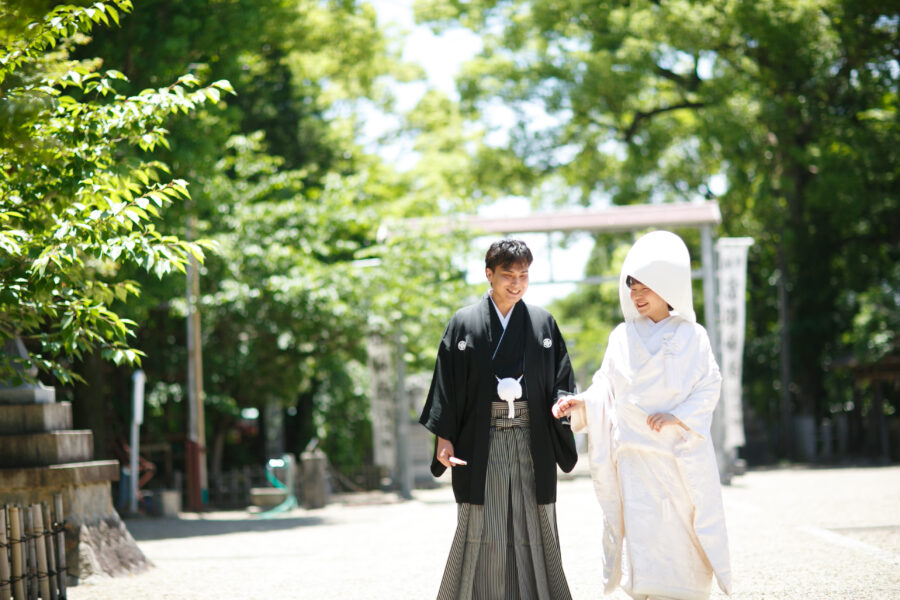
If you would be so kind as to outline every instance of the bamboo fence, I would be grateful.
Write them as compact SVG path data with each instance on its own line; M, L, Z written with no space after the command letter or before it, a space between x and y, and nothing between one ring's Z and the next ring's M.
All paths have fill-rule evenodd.
M53 517L47 502L24 507L20 506L0 506L0 600L66 600L65 528L61 495L55 495L53 500Z

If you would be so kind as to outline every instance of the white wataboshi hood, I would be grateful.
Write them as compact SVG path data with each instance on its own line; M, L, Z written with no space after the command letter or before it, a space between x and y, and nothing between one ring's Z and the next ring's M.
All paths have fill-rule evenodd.
M630 290L626 284L628 275L644 284L665 300L682 318L692 322L696 322L692 298L690 254L684 242L678 235L668 231L654 231L643 236L637 240L629 251L624 261L620 276L619 296L625 321L635 320L640 316L630 298Z

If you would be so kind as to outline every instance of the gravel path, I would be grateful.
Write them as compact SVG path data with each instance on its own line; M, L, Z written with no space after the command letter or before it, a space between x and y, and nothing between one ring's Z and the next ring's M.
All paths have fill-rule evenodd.
M69 590L70 600L216 599L273 600L429 599L435 596L454 529L456 508L448 485L436 489L416 491L414 501L401 502L392 494L373 493L341 498L320 511L298 510L274 520L256 520L244 512L186 513L177 519L134 519L126 524L155 568L139 575L91 580ZM748 472L724 489L734 576L734 600L778 599L900 599L900 467L877 468L809 469L798 468ZM559 483L558 515L563 561L574 600L603 598L599 580L600 548L600 517L589 478L582 472ZM619 590L606 599L628 600L628 596ZM712 598L727 598L716 589Z

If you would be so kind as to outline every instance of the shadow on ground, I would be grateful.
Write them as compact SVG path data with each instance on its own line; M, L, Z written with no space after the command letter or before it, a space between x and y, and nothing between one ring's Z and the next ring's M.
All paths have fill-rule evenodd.
M127 528L137 542L146 541L232 534L233 533L278 531L311 526L327 524L327 520L317 516L283 516L276 518L264 519L241 517L230 518L226 517L204 518L201 514L199 518L131 519L126 521Z

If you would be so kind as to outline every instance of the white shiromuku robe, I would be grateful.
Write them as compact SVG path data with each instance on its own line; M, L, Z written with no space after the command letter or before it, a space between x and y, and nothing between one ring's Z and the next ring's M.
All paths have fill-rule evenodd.
M611 334L601 368L594 375L592 385L582 395L586 402L571 414L573 431L587 431L592 479L604 516L603 548L605 592L609 593L618 585L635 598L658 596L683 599L708 599L713 573L724 593L731 593L730 563L719 476L710 433L712 414L719 397L721 378L705 328L675 313L657 324L643 316L622 322ZM668 425L657 433L646 422L649 415L660 412L673 414L690 429Z

